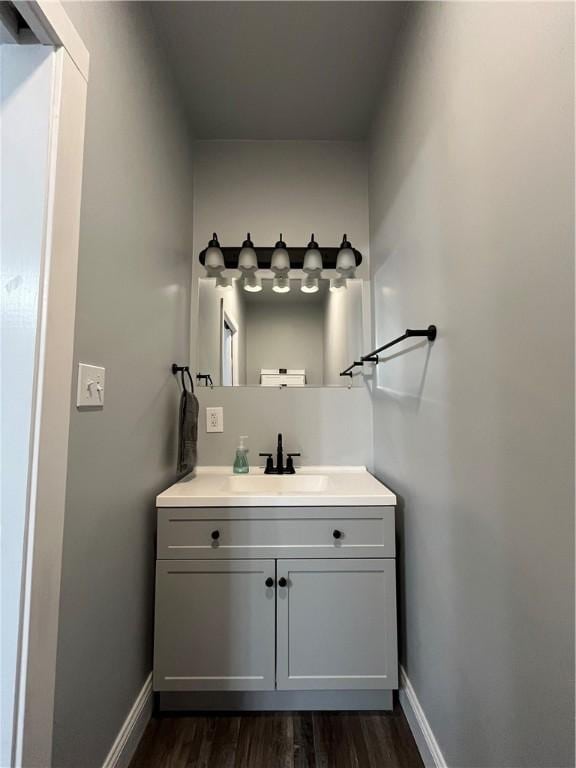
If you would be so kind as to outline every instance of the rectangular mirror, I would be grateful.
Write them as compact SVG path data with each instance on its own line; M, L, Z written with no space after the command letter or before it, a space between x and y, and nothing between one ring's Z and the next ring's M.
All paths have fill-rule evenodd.
M262 279L262 291L251 292L243 288L241 279L231 279L225 287L212 278L199 278L197 337L197 373L209 376L214 386L295 387L341 386L360 385L359 378L340 377L340 372L363 352L363 280L347 279L344 287L332 288L330 279L319 279L316 293L303 293L300 280L290 279L290 291L283 293L274 292L272 279Z

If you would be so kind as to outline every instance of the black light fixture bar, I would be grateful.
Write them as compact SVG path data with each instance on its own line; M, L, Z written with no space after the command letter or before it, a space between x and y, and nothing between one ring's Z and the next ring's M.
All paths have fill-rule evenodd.
M298 247L293 247L289 245L288 250L290 257L290 263L291 269L301 269L303 265L308 246ZM237 269L239 254L242 246L228 247L221 246L226 269ZM272 254L275 248L274 246L266 247L262 247L254 246L257 256L259 269L270 269ZM335 247L320 248L323 260L323 269L335 269L338 253L340 250L340 246ZM353 249L357 267L362 263L362 255L358 250ZM205 262L206 248L199 253L199 261L203 266Z
M432 342L436 339L437 333L437 329L435 325L429 325L427 329L407 329L405 333L384 345L361 357L360 361L356 361L339 374L342 376L353 376L353 369L362 365L367 362L377 363L381 362L378 357L380 353L389 348L408 338L415 337L427 337L428 341Z

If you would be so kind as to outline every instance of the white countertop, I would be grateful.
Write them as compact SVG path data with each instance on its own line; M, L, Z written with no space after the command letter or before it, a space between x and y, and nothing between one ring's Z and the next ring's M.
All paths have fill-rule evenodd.
M363 467L321 466L308 466L296 469L296 475L264 475L263 468L251 468L248 475L235 475L229 467L199 467L191 474L185 477L157 496L157 507L228 507L259 506L263 507L284 506L395 506L397 497Z

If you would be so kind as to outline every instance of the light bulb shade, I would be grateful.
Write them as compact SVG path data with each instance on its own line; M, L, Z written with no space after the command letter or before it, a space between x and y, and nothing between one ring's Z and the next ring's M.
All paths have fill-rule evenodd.
M276 244L271 259L271 270L277 274L286 276L290 268L290 259L286 244L283 240L280 234L280 239Z
M319 282L318 278L308 276L302 281L301 286L301 291L305 293L315 293L319 291Z
M290 282L288 277L283 276L279 276L274 278L273 282L273 286L272 290L277 293L286 293L290 291Z
M338 277L330 280L330 292L339 291L347 288L346 279L342 277Z
M323 266L322 259L322 255L318 247L318 243L314 240L314 234L308 245L304 258L303 265L303 271L310 274L321 272Z
M248 233L247 238L243 243L238 259L238 269L243 272L246 273L252 272L258 269L257 255L250 237L250 233Z
M204 264L207 274L212 277L218 276L225 268L224 258L216 233L214 233L213 238L209 241L204 258Z
M336 266L336 270L347 277L353 277L356 266L356 260L354 251L351 244L348 240L345 233L337 257Z
M262 291L263 287L261 277L255 273L249 274L245 273L242 279L242 286L245 291L254 293Z

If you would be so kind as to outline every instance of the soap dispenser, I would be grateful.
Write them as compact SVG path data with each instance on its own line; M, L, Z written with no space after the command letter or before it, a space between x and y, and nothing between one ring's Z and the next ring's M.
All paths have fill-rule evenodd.
M244 441L247 440L247 436L240 436L240 443L236 450L235 460L233 466L233 472L236 474L245 474L249 472L249 467L247 455L248 451Z

